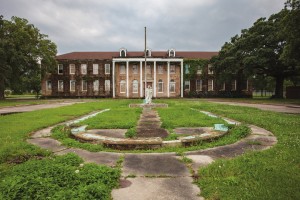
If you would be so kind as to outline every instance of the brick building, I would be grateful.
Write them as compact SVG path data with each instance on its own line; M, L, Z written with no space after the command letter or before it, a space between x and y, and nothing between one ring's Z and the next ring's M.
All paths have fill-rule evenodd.
M153 98L168 98L189 96L192 94L197 94L206 93L213 90L216 95L220 89L217 86L215 76L211 70L209 65L201 66L193 78L188 78L185 75L190 73L190 66L187 61L194 60L204 60L208 61L211 57L218 54L218 52L191 52L175 51L175 49L170 49L167 51L151 51L151 49L147 49L146 54L146 67L145 64L145 56L144 52L128 52L125 48L121 48L119 52L74 52L61 55L56 57L58 64L57 70L54 72L45 76L42 81L42 95L45 97L102 97L125 98L144 98L145 85L153 87Z

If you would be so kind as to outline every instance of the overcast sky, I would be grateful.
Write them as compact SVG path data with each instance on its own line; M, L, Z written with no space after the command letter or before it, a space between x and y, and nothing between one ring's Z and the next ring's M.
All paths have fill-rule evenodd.
M16 16L28 19L33 24L40 29L41 33L48 35L51 40L57 44L59 54L77 51L118 51L121 47L125 47L129 51L142 51L144 48L144 27L147 26L147 46L153 50L166 50L170 48L175 48L176 50L195 51L219 51L222 45L233 36L240 33L241 29L248 28L260 17L267 17L283 9L285 0L0 0L0 13L6 19Z

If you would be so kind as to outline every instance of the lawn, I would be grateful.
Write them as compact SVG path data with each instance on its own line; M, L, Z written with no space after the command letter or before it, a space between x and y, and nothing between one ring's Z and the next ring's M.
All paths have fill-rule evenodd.
M26 194L28 200L34 196L44 200L49 196L54 196L58 199L71 199L75 197L89 199L100 199L98 195L102 196L102 199L109 199L111 189L117 185L117 181L120 174L119 168L111 168L95 165L87 165L81 166L82 160L75 155L55 156L49 152L27 143L26 139L31 132L74 118L96 110L109 109L127 109L128 103L139 101L125 100L103 100L99 101L63 107L4 116L0 116L0 199L20 199L21 194ZM300 199L300 192L299 188L300 182L300 115L286 114L277 113L251 108L220 105L203 101L183 99L179 100L156 100L156 102L168 103L170 108L183 107L207 111L231 118L244 123L253 124L264 128L274 133L278 140L278 144L268 150L260 152L251 152L233 159L219 160L205 168L199 169L199 179L197 183L201 189L201 195L208 199ZM198 148L206 148L210 145L225 145L228 136L214 142L219 144L210 143ZM162 149L158 151L182 151L182 149ZM189 115L197 115L193 110ZM95 187L87 187L92 183ZM237 133L236 140L240 139ZM110 176L104 176L107 172ZM89 183L84 181L91 179ZM183 150L194 150L188 148Z

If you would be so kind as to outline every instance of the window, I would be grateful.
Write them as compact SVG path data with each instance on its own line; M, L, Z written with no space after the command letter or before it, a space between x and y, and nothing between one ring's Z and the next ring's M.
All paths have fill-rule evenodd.
M105 91L108 92L110 91L110 80L105 80Z
M75 91L76 83L76 81L74 80L70 80L70 91Z
M202 80L198 79L196 81L196 91L202 91Z
M46 83L46 90L48 91L52 90L52 84L51 80L47 80Z
M162 65L158 65L158 74L163 74L163 66Z
M151 75L151 67L152 66L148 65L146 67L146 74Z
M138 93L138 81L137 80L133 80L133 84L132 82L133 86L132 88L133 88L132 92L134 93Z
M208 81L208 91L213 91L214 90L213 85L213 81L214 80L210 79Z
M86 80L82 80L82 91L87 91L87 81Z
M95 91L99 91L99 80L94 80L93 85L93 90Z
M222 85L221 83L221 88L220 89L221 91L225 91L225 83L223 83Z
M71 74L75 74L75 64L70 64L69 67L69 73Z
M138 66L137 65L133 65L132 68L133 74L138 74Z
M171 74L175 74L175 65L171 65L170 68L170 72Z
M58 74L63 74L63 65L62 64L58 64Z
M159 79L158 84L158 93L163 93L163 83L162 79Z
M125 80L121 80L120 83L120 93L125 93L126 91L126 81Z
M125 48L121 48L120 51L120 57L124 57L122 58L126 57L126 49Z
M99 71L98 68L99 70L99 65L97 64L93 64L93 74L98 74L99 72Z
M202 74L202 71L201 66L197 66L197 74L200 74L198 75Z
M81 64L81 74L87 74L87 64Z
M173 49L169 50L169 57L175 57L175 51L176 50Z
M171 93L175 93L175 82L172 78L170 82L170 91Z
M125 74L125 65L120 65L120 74Z
M190 91L190 81L188 80L187 79L184 83L184 90Z
M151 49L146 49L146 57L151 57Z
M189 71L190 65L186 64L185 67L185 74L189 74Z
M232 89L230 90L235 91L236 89L236 80L233 80L232 83Z
M213 74L212 65L210 64L208 64L208 74Z
M64 87L64 85L63 80L58 80L58 91L63 91Z
M105 74L110 74L110 64L105 64ZM124 65L124 67L125 67L125 66ZM125 70L124 69L124 71L125 71Z

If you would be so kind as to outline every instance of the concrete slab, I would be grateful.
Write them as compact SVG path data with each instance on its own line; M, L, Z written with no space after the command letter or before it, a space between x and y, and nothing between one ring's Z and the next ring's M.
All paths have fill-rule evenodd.
M197 195L201 192L196 185L192 184L193 179L189 177L165 178L149 178L140 177L136 178L127 178L132 183L129 187L118 189L114 189L112 192L112 196L114 200L205 200Z
M122 154L113 153L105 152L90 152L85 150L73 148L69 148L71 149L66 149L62 151L56 153L56 155L63 155L69 153L74 153L81 157L85 162L92 163L101 164L109 166L114 166L117 164L117 160L119 159Z
M39 130L35 132L31 135L30 134L30 138L36 138L47 137L51 136L51 130L55 127L53 126L43 129Z
M205 155L187 155L186 157L191 159L193 160L192 167L195 173L199 172L198 171L199 167L203 167L208 165L212 163L213 161L214 163L214 159L212 157Z
M175 157L167 155L161 154L128 154L126 155L125 156L125 160L123 166L123 175L125 176L129 175L146 176L190 176L189 172L183 163L176 159Z
M42 148L50 150L54 152L61 151L65 149L67 149L67 147L63 146L62 146L60 142L54 139L50 138L32 138L34 139L29 139L26 141L32 144L36 145Z
M91 130L88 130L85 132L90 133L91 133L100 135L109 137L120 138L125 138L125 134L127 131L127 129L95 129Z
M272 136L274 135L269 131L260 127L258 127L254 125L249 125L250 129L251 127L252 134L257 135Z
M277 138L273 136L266 136L256 135L252 135L248 137L244 140L249 141L248 143L259 143L260 145L267 146L272 146L276 144L277 142Z

